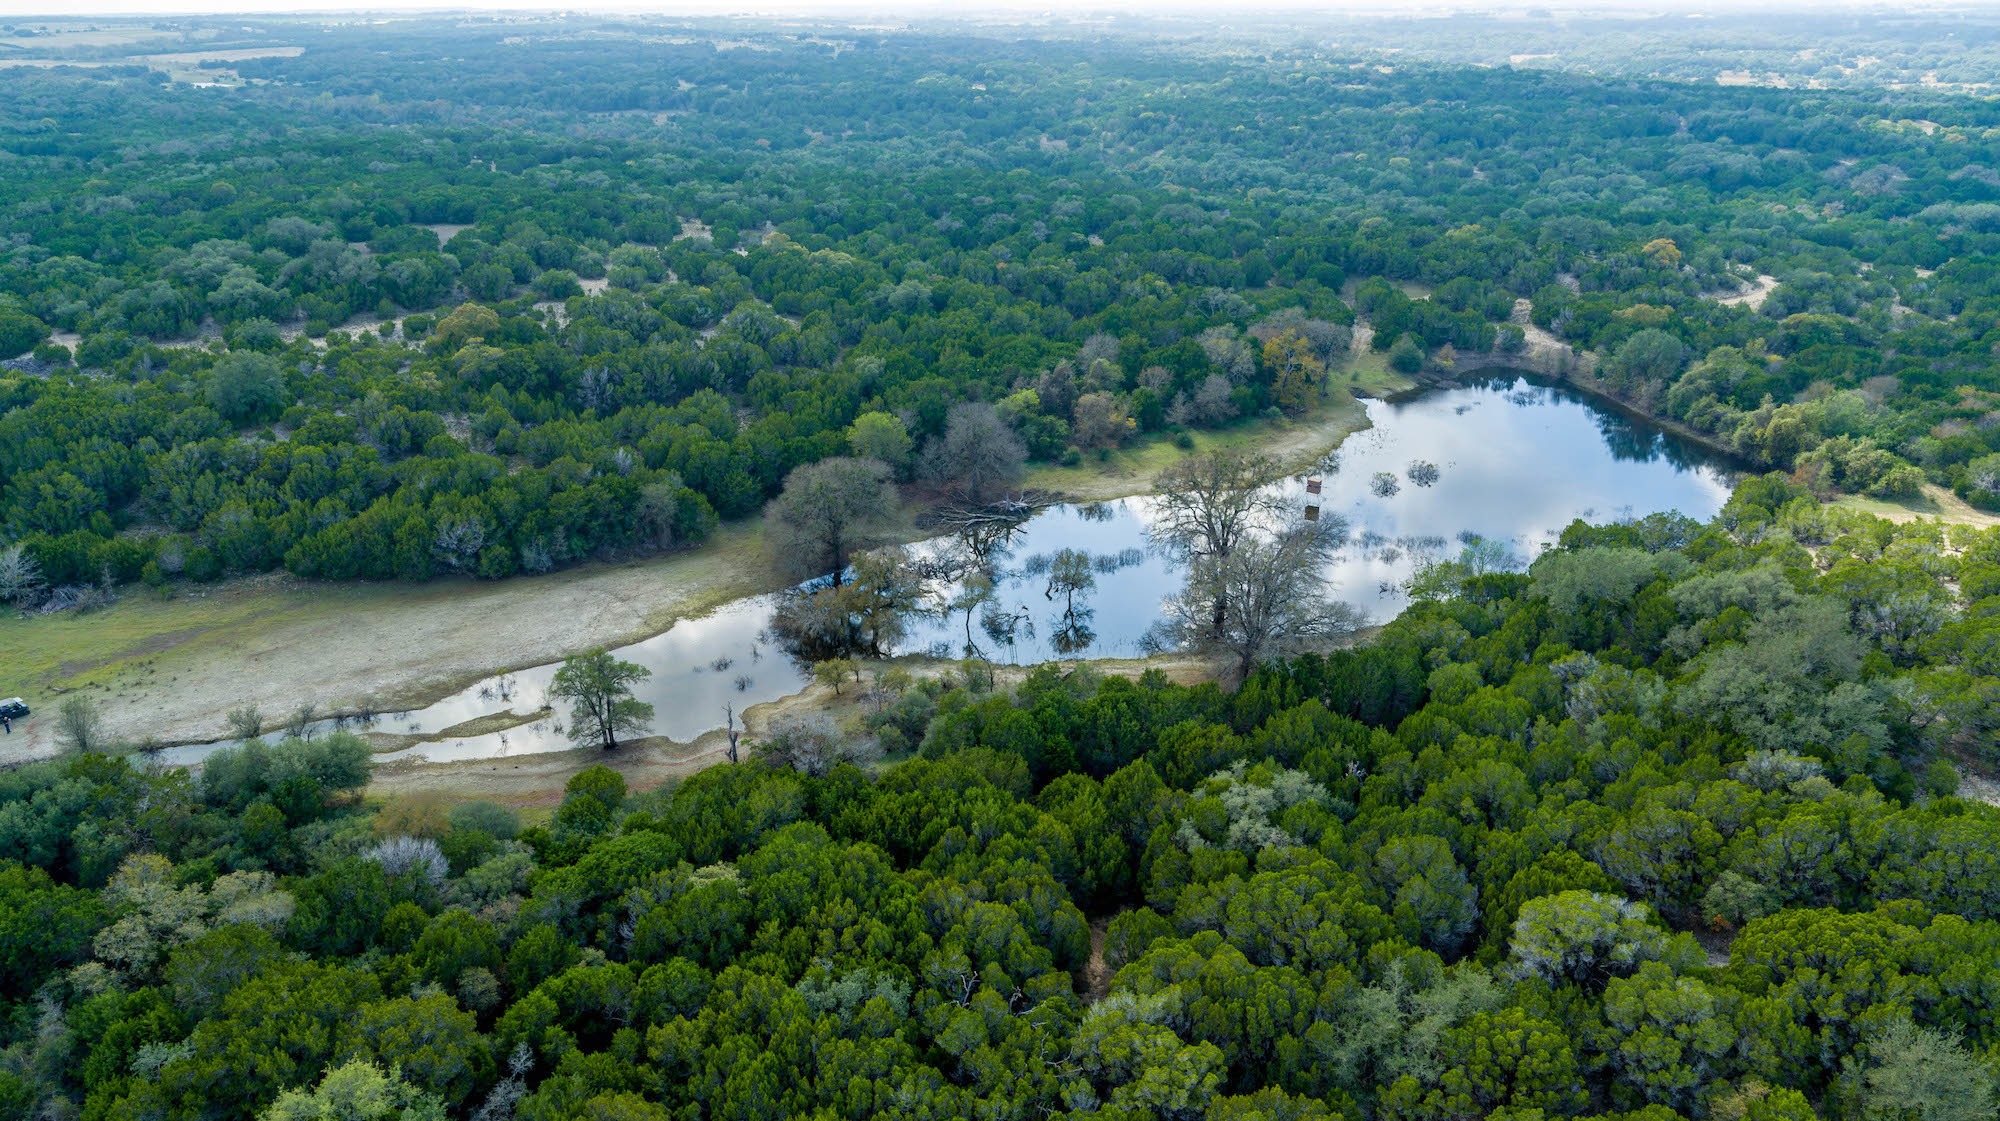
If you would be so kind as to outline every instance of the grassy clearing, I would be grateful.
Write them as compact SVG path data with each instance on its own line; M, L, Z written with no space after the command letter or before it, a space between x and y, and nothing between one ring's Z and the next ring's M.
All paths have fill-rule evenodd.
M1044 466L1029 472L1027 486L1087 501L1106 500L1148 493L1158 472L1188 456L1232 449L1257 451L1274 457L1284 469L1304 469L1354 431L1367 426L1367 415L1356 396L1385 397L1409 389L1414 383L1387 367L1384 355L1364 351L1330 377L1333 392L1328 400L1303 417L1272 420L1259 418L1219 431L1193 432L1193 450L1179 449L1168 436L1157 436L1115 451L1100 460L1092 456L1076 467Z
M1389 368L1387 352L1375 350L1371 348L1358 349L1342 369L1332 372L1332 385L1338 388L1346 388L1353 394L1380 398L1392 396L1414 389L1417 383L1408 376Z
M222 627L244 626L280 607L268 592L225 593L165 600L134 590L112 608L85 615L37 616L0 622L0 665L7 666L7 678L0 690L56 686L73 687L91 682L107 664L130 659L154 660Z
M551 661L587 647L620 645L661 632L677 620L776 585L763 553L760 523L754 519L727 527L699 550L495 582L452 580L421 584L307 584L279 574L189 589L164 602L137 588L111 607L85 616L38 617L0 622L0 695L22 694L39 710L53 712L55 695L79 689L97 703L109 736L133 741L190 742L224 734L223 714L245 703L277 716L310 699L327 714L419 706L487 675ZM0 746L9 760L53 751L52 721L35 719Z
M697 551L610 565L586 565L561 573L497 583L445 579L423 583L306 583L281 575L248 578L211 586L182 585L170 599L133 586L110 608L82 615L33 616L0 624L0 662L9 668L11 681L73 688L101 681L130 661L169 668L184 659L247 644L263 635L318 628L371 613L394 614L452 604L480 611L505 609L517 593L533 594L549 582L619 570L655 572L661 580L711 585L708 596L663 605L647 616L648 624L710 609L737 596L734 582L703 577L761 569L761 524L755 520L728 526Z
M1949 524L1985 528L2000 526L2000 516L1974 508L1947 489L1931 484L1926 484L1921 498L1911 501L1894 501L1857 495L1844 495L1834 501L1835 505L1867 513L1896 522L1937 519Z

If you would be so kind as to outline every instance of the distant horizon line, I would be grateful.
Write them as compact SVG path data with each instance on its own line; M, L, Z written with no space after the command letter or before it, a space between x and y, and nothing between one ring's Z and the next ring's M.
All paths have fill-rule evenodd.
M597 15L733 18L915 18L929 23L995 17L1083 20L1102 15L1190 16L1214 11L1207 0L1098 0L1060 9L1043 0L985 0L947 12L920 0L755 0L737 9L701 0L594 0L568 5L540 0L490 0L468 4L439 3L434 0L379 0L360 6L329 0L220 0L191 4L184 0L117 0L90 11L0 13L0 21L61 23L124 18L340 16L348 20L377 15L539 14L586 17ZM1879 13L1913 19L1990 11L2000 20L2000 9L1979 0L1935 0L1917 7L1878 0L1739 0L1560 0L1548 4L1511 0L1438 0L1434 3L1397 3L1385 0L1330 5L1323 0L1255 0L1212 21L1222 23L1262 15L1314 15L1327 19L1405 15L1430 18L1545 14L1550 18L1590 15L1620 15L1638 18L1663 15L1724 16Z

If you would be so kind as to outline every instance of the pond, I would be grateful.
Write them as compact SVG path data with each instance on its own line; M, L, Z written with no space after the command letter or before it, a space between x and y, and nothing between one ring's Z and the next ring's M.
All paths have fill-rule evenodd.
M1729 468L1708 453L1647 423L1554 386L1507 374L1394 401L1367 402L1373 427L1353 435L1317 469L1323 493L1309 499L1302 476L1271 484L1288 504L1319 503L1322 517L1344 517L1351 537L1327 569L1334 593L1380 623L1392 618L1407 602L1399 587L1426 556L1451 556L1474 537L1501 544L1523 563L1550 545L1573 519L1609 521L1672 509L1704 521L1719 511L1729 494ZM1025 664L1055 658L1137 657L1166 600L1183 586L1182 566L1148 541L1151 499L1141 497L1091 505L1050 507L1023 523L994 553L997 607L1021 620L1011 646L996 642L974 621L971 634L992 660ZM733 603L615 653L652 670L636 694L656 707L651 733L684 742L724 725L725 712L789 696L803 688L807 676L765 636L779 597L766 595ZM422 709L380 716L367 723L322 721L317 725L424 737L494 713L541 714L555 664L491 678ZM566 749L560 713L502 731L421 741L376 759L470 760ZM1089 635L1063 623L1065 596L1049 594L1048 560L1065 547L1091 555L1094 586L1075 597ZM897 653L961 654L968 620L961 614L914 619ZM194 764L221 743L167 749L159 756L168 763ZM942 541L917 545L919 553L940 551Z

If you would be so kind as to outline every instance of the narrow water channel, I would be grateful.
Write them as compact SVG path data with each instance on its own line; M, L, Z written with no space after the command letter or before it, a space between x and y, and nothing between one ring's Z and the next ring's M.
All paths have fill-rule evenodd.
M1557 387L1507 373L1472 385L1430 390L1400 401L1367 403L1373 427L1350 436L1317 470L1322 493L1308 496L1304 476L1272 483L1286 500L1346 520L1351 539L1329 565L1335 594L1382 623L1405 606L1401 585L1426 556L1453 556L1473 537L1500 543L1524 564L1551 544L1573 519L1606 521L1672 510L1706 521L1727 501L1728 469L1708 453L1649 424ZM974 635L996 662L1137 656L1166 599L1181 588L1182 568L1147 539L1152 499L1140 498L1043 510L1010 535L998 559L997 603L1026 621L1011 647L988 643L975 622ZM779 597L770 594L735 602L615 653L652 670L636 695L656 708L651 733L684 742L723 725L725 712L789 696L804 687L806 675L764 635ZM421 709L381 716L368 723L323 721L317 726L425 737L485 716L541 714L555 663L491 678ZM501 731L426 740L376 759L470 760L567 749L560 712ZM1055 645L1063 603L1048 594L1047 559L1064 548L1086 551L1093 558L1095 586L1077 600L1088 612L1089 642L1059 653ZM915 619L897 652L958 655L964 641L966 619ZM163 750L161 760L180 765L197 763L224 742Z

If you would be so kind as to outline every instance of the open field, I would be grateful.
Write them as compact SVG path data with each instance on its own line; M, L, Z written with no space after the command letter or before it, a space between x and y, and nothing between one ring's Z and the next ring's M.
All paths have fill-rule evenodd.
M291 45L228 49L172 51L157 53L137 53L116 57L72 58L12 53L0 54L0 68L37 68L74 67L89 68L142 66L165 73L169 80L193 84L239 84L244 79L233 69L219 64L266 58L293 58L303 53L304 47ZM45 46L24 48L31 51L52 49ZM19 45L25 41L15 40L10 45ZM71 46L83 46L87 44L71 42ZM28 44L46 40L27 40Z
M136 589L109 608L91 614L17 619L0 624L0 663L10 668L4 691L29 696L38 713L0 744L0 763L52 753L52 718L64 692L80 690L97 704L110 737L131 741L188 742L222 737L226 711L247 703L276 716L309 699L324 712L384 711L423 704L491 673L545 663L592 646L624 644L666 629L674 621L774 586L761 549L760 525L752 521L726 527L699 550L620 563L586 565L552 574L493 582L450 580L421 584L312 584L280 576L245 579L160 600Z
M1923 489L1924 498L1913 502L1897 502L1857 495L1843 495L1835 501L1835 505L1865 512L1899 523L1920 520L1939 519L1947 524L1964 525L1986 528L2000 526L2000 516L1976 509L1945 488L1927 483Z

